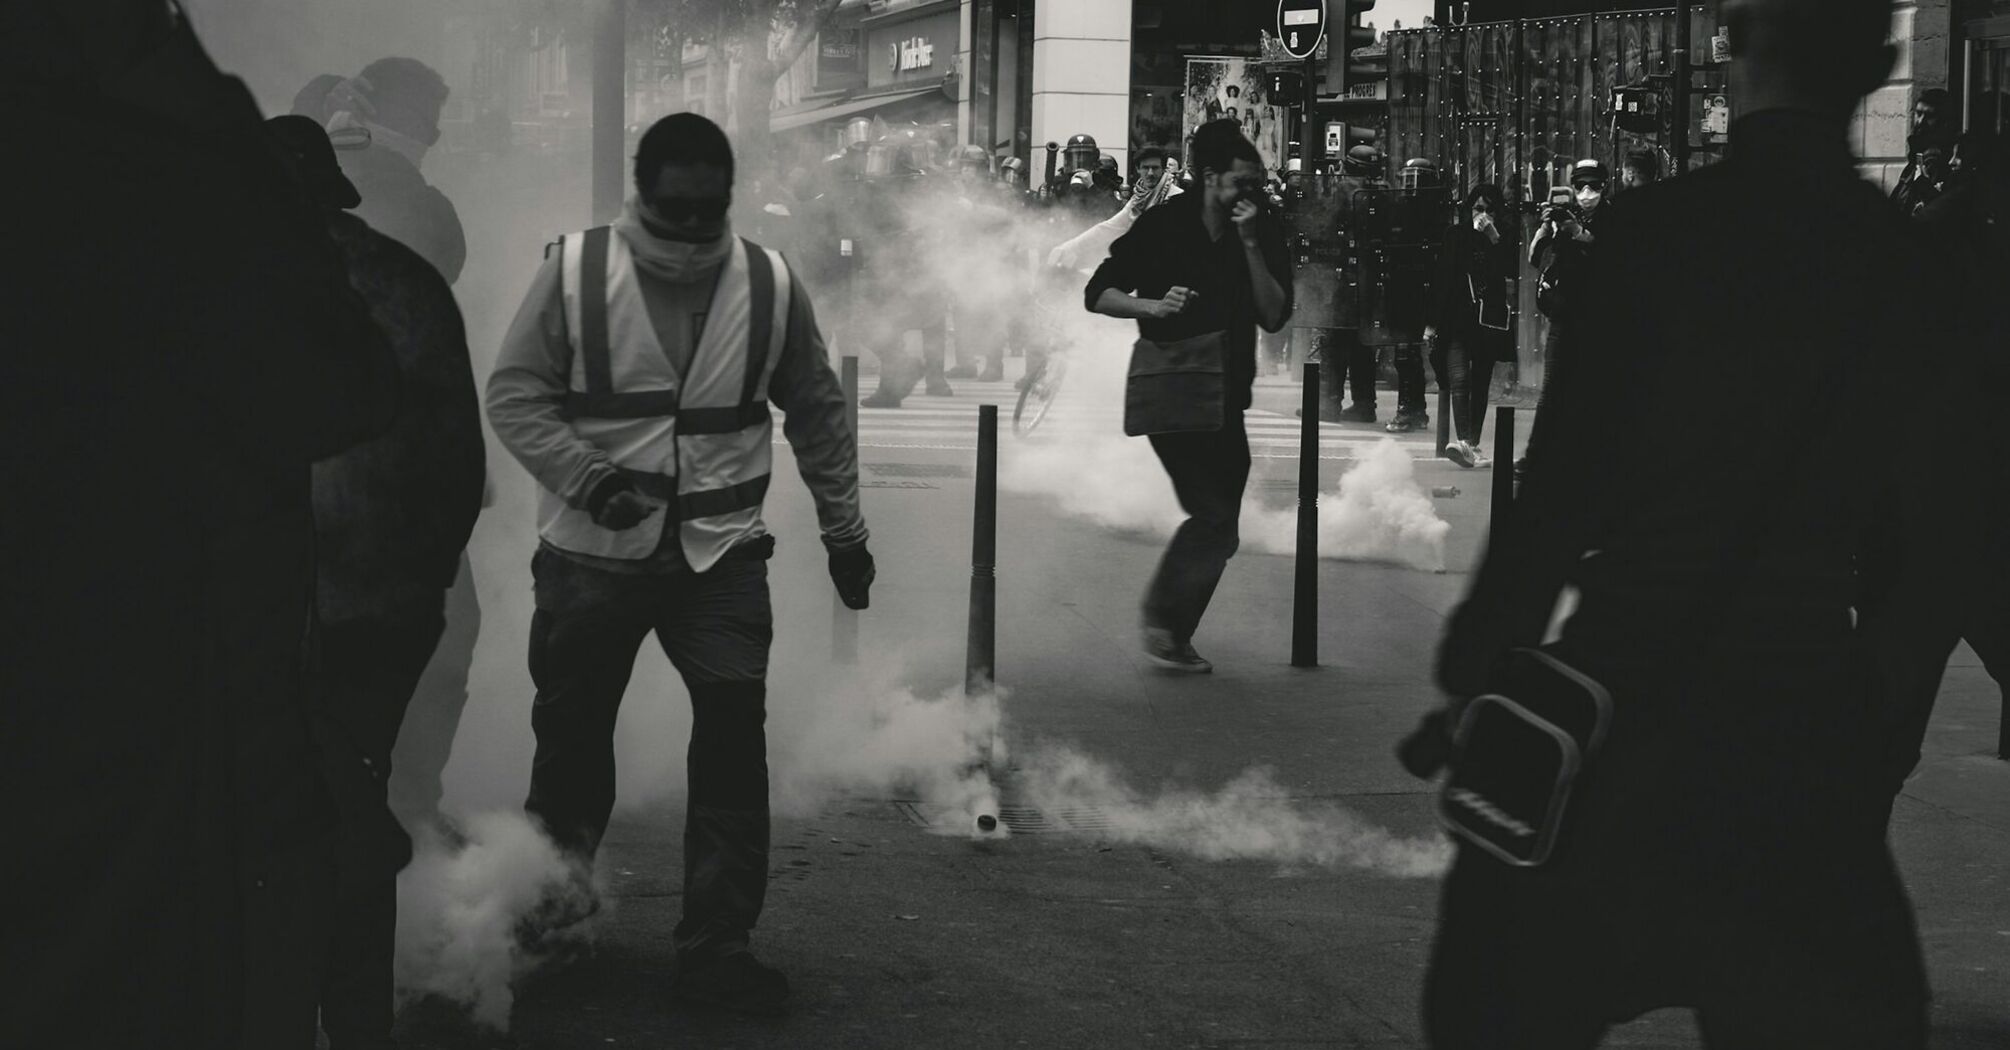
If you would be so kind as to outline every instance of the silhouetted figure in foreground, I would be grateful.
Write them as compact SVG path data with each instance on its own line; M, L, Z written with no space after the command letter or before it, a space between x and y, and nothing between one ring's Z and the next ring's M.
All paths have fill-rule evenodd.
M370 1050L391 1045L397 873L411 857L411 841L386 805L393 753L409 701L443 634L445 601L481 504L486 470L478 403L460 311L443 277L417 254L346 211L361 199L343 176L324 130L309 118L285 115L267 123L280 144L296 157L347 263L351 283L370 305L373 319L398 353L402 382L397 422L388 434L314 465L319 642L315 665L324 767L342 820L334 921L321 987L321 1022L333 1050Z
M1927 988L1913 917L1884 837L1892 743L1890 695L1879 687L1851 613L1866 600L1858 563L1912 552L1871 549L1876 542L1918 542L1890 525L1912 464L1904 446L1852 427L1889 399L1889 361L1895 347L1928 347L1910 360L1933 383L1960 357L1918 321L1935 287L1909 228L1853 165L1846 123L1859 98L1882 83L1892 61L1887 0L1740 0L1727 4L1734 94L1743 106L1724 163L1632 192L1608 207L1563 352L1570 361L1535 427L1525 487L1442 642L1439 681L1455 699L1478 695L1508 648L1540 643L1562 585L1578 587L1581 603L1550 651L1608 686L1616 708L1609 738L1576 785L1558 853L1542 868L1511 868L1463 844L1445 887L1423 1009L1433 1047L1590 1048L1609 1026L1661 1006L1692 1006L1710 1047L1908 1048L1924 1044ZM1699 402L1685 376L1739 374Z
M12 135L33 149L0 168L0 198L9 201L0 329L0 485L12 500L0 520L0 547L12 568L0 595L0 695L6 698L0 762L11 807L7 885L17 904L0 939L0 1045L12 1047L184 1047L304 1050L314 1043L314 980L332 864L334 810L315 761L303 675L315 578L309 464L386 430L396 409L396 362L349 284L321 219L269 138L244 86L217 72L175 9L157 2L86 1L0 6L0 76L15 104Z

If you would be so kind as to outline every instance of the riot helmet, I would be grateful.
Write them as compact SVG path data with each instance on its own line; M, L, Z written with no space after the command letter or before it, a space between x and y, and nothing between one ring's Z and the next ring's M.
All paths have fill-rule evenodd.
M1026 181L1026 166L1024 161L1014 156L1006 158L999 163L999 174L1001 179L1016 186L1023 187Z
M1362 144L1348 149L1343 162L1345 174L1360 177L1378 177L1384 173L1384 158L1381 150L1372 145Z
M1437 189L1440 184L1440 170L1436 162L1427 158L1413 158L1405 162L1398 174L1398 188L1405 191L1412 192Z
M1084 133L1072 136L1062 151L1063 171L1070 172L1087 170L1094 171L1098 166L1101 152L1095 139L1089 135Z
M987 178L991 173L991 154L981 146L973 144L967 144L956 149L952 155L952 163L959 174L974 175Z
M1577 162L1570 171L1570 182L1573 187L1579 186L1589 182L1603 185L1609 181L1609 173L1605 163L1596 159L1585 159Z
M851 120L843 127L842 142L844 148L849 151L864 151L870 146L872 138L872 123L870 118L858 117Z

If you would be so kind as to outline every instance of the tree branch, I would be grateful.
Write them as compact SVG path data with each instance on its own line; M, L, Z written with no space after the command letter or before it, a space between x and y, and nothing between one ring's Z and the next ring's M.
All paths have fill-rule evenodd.
M797 60L812 38L823 30L834 18L842 0L797 0L797 16L779 41L769 50L769 59L776 71L786 70Z

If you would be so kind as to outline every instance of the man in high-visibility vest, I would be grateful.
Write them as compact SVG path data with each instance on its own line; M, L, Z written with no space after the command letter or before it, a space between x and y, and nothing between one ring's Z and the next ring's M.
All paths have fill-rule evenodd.
M637 196L614 224L563 237L541 267L502 347L486 398L495 433L542 485L530 662L537 693L532 719L537 742L527 809L569 854L587 866L607 825L614 795L612 730L639 646L652 629L689 688L694 713L689 755L683 918L674 933L679 964L674 990L691 1000L759 1014L779 1010L788 982L747 950L766 889L769 827L764 730L765 676L773 625L764 564L774 549L760 514L772 463L770 400L787 414L784 430L815 503L837 593L851 609L866 608L874 570L859 504L855 440L809 299L779 254L733 236L728 225L734 157L723 131L702 116L680 113L657 122L640 141L635 162Z

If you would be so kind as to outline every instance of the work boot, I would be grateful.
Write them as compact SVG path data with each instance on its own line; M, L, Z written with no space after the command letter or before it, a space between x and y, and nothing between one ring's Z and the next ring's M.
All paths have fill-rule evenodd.
M1146 660L1158 669L1185 674L1210 674L1214 666L1195 651L1189 642L1176 640L1169 629L1148 627L1144 629L1144 647Z
M589 864L574 860L565 879L544 886L537 903L517 920L513 933L518 944L527 951L543 954L564 943L584 940L588 932L587 923L602 909L602 899L592 881Z
M789 990L788 979L778 970L759 962L748 948L741 946L703 957L680 957L677 970L671 984L671 994L684 1002L755 1016L775 1016L782 1013Z

